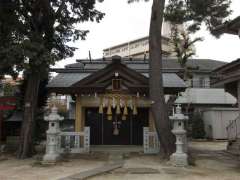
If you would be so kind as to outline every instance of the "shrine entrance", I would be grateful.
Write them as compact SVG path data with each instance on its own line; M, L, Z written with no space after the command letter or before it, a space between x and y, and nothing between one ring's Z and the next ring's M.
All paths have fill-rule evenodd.
M85 113L86 117L85 118L85 126L89 126L91 130L90 133L90 144L93 145L143 145L143 127L148 127L148 108L138 108L138 112L137 115L133 115L133 114L129 108L129 114L126 118L126 120L122 120L122 118L117 114L113 112L111 121L108 119L106 113L100 114L98 108L86 108Z

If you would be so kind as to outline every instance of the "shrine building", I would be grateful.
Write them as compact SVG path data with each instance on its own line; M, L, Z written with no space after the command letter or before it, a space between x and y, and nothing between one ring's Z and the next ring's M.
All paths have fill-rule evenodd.
M51 80L48 86L49 92L64 95L69 95L72 104L71 109L71 116L74 114L75 123L74 128L75 132L79 132L83 131L85 126L90 127L90 145L143 145L143 127L149 127L150 131L154 131L154 125L151 114L149 110L151 103L149 99L148 69L146 69L146 62L142 61L135 64L129 59L123 59L118 56L111 57L113 58L98 60L79 60L77 63L68 65L63 69L55 69L54 71L59 74ZM186 87L184 81L175 73L163 73L164 94L176 94L181 91L184 91Z

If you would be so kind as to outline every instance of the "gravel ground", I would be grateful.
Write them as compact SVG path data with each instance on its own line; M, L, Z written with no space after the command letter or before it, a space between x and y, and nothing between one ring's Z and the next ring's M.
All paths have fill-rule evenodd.
M140 180L138 179L147 180L152 179L172 180L176 180L180 179L187 180L240 180L240 160L236 157L229 154L225 151L226 147L226 142L208 142L190 142L189 146L193 157L195 165L184 168L178 168L170 166L169 163L162 160L157 155L149 156L132 154L124 159L124 164L123 168L98 176L91 178L91 180L129 180ZM94 156L84 156L61 162L54 166L39 166L34 159L21 160L17 160L12 156L8 156L6 161L5 159L0 160L0 180L54 180L87 170L102 166L106 163L106 157L99 158Z

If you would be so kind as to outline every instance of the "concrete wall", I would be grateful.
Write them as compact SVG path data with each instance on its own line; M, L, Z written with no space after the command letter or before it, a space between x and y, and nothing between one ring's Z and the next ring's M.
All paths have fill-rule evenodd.
M217 139L227 139L227 133L226 128L231 120L232 120L236 119L239 113L238 109L236 108L211 108L203 110L203 119L205 127L206 135L208 138Z
M212 88L187 88L185 92L182 93L182 97L181 95L176 101L176 103L190 104L199 105L203 104L216 105L220 104L223 105L232 105L236 104L236 98L235 98L230 94L224 91L224 89Z

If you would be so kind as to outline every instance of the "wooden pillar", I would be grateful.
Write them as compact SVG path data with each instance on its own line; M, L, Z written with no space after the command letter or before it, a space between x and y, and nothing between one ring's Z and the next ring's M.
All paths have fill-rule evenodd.
M237 83L237 100L239 113L240 116L240 79Z
M75 132L81 132L83 129L83 109L81 103L81 97L78 95L76 99L75 114L76 115L75 120Z

